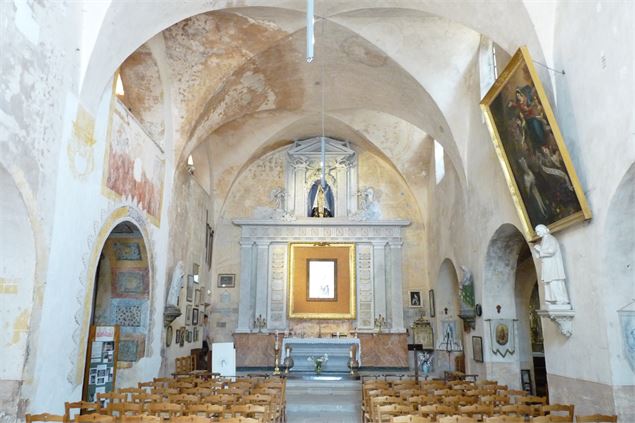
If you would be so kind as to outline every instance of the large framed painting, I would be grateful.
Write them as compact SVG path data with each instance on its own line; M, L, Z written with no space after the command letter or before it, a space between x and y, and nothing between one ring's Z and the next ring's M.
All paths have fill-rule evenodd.
M521 47L512 58L509 63L480 103L500 162L526 235L529 240L537 240L534 228L539 224L545 224L553 232L579 221L591 218L591 213L554 115L526 47Z
M288 311L290 319L354 319L356 315L355 252L355 244L326 244L292 243L289 247L289 304Z

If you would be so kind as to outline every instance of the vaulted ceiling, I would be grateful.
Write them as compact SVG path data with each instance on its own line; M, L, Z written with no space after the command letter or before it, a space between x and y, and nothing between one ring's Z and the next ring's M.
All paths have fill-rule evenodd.
M305 16L301 7L289 8L257 6L228 8L196 14L169 26L129 56L120 69L126 92L125 102L152 137L161 138L170 129L177 161L182 162L191 153L199 163L204 160L210 190L224 195L241 170L258 157L292 141L321 134L323 126L326 135L351 141L360 148L372 150L392 164L415 191L427 173L433 138L445 147L449 162L462 176L470 129L469 116L477 113L480 93L478 59L481 34L456 21L414 8L380 7L379 2L358 8L343 7L343 1L327 12L316 9L316 59L311 63L306 62Z

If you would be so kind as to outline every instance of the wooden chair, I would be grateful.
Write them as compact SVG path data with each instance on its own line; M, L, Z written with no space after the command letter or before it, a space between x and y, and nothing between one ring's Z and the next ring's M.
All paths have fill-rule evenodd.
M476 404L472 405L460 406L458 410L459 414L471 417L477 417L480 421L486 416L491 416L493 413L493 406L486 404Z
M410 414L413 411L411 407L407 405L399 404L388 404L386 405L381 405L377 407L376 418L377 419L373 421L377 423L389 422L393 416L404 415Z
M210 419L207 417L193 415L189 415L187 416L183 416L175 417L170 420L170 423L210 423Z
M533 396L527 395L529 396L521 396L517 397L515 403L517 404L538 405L542 406L546 405L547 400L546 397Z
M108 415L121 417L128 414L137 415L143 413L143 404L137 403L123 402L125 403L110 403L106 409L106 412Z
M111 392L107 393L96 393L96 402L98 402L103 409L107 406L106 402L111 403L119 403L124 402L128 400L128 396L126 393Z
M221 405L209 404L194 404L187 407L187 413L190 415L195 415L199 416L202 415L208 418L215 418L217 419L223 417L223 412L225 411L225 407Z
M148 414L165 418L171 418L179 416L183 414L184 408L182 404L161 402L159 403L151 403L147 404L146 408L147 414Z
M71 414L71 410L78 410L79 412L78 414L83 412L94 413L99 413L101 408L99 403L93 402L80 401L76 402L65 402L65 421L75 421L73 416Z
M568 416L550 415L542 416L532 417L530 421L532 423L573 423L573 418Z
M369 421L374 422L377 420L377 409L379 406L397 403L403 403L403 401L400 397L390 396L380 396L376 397L370 397L370 405L368 406L369 416L365 421Z
M513 405L506 405L498 407L498 411L500 414L520 416L527 417L532 417L534 412L530 405L522 404L515 404Z
M179 394L175 395L169 395L167 399L169 403L176 403L186 405L192 404L194 403L198 403L200 399L197 395Z
M450 406L435 404L437 405L432 405L420 406L418 411L420 415L429 417L432 419L438 419L439 416L446 416L453 415L457 412L455 408Z
M574 404L551 404L549 405L544 405L540 407L540 412L542 416L551 415L561 415L559 414L553 414L556 413L561 413L559 412L565 413L569 417L571 421L573 421L574 415Z
M80 423L88 422L101 423L115 423L115 417L107 415L99 414L86 414L84 415L80 415L76 416L74 421Z
M618 420L616 415L607 415L596 414L592 415L581 416L579 415L575 416L576 423L617 423Z
M163 396L158 394L133 394L131 398L131 402L143 404L153 402L161 402L163 398Z
M496 395L484 395L479 397L479 402L483 404L490 404L494 406L498 406L505 405L509 404L510 401L508 396Z
M26 423L39 422L64 422L64 416L60 415L56 415L47 413L40 414L25 414Z
M181 357L175 358L175 371L174 375L189 375L189 373L196 369L196 356L192 355Z
M478 397L462 396L447 396L442 399L443 404L444 404L456 407L475 404L478 400Z
M433 423L433 421L426 417L424 417L416 415L408 414L410 415L394 416L391 418L390 423Z
M513 416L501 415L503 416L499 416L485 417L483 423L524 423L526 422L525 417L521 416Z
M455 415L453 416L449 416L439 417L437 421L437 423L478 423L478 420L476 418L464 416Z
M121 416L118 423L162 423L162 418L160 417L148 415L137 415L133 416Z
M261 421L257 419L240 416L239 417L223 418L218 421L220 423L262 423Z
M263 405L247 404L233 405L230 410L232 417L247 417L255 419L265 423L270 421L269 416L269 412L268 407Z
M212 395L201 398L200 401L202 403L215 404L219 404L224 405L228 407L237 403L240 397L235 395L219 394L215 394L217 395Z

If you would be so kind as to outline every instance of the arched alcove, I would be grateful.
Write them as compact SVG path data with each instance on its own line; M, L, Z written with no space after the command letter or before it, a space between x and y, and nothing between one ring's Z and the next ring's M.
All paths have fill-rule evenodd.
M611 364L614 383L627 392L631 392L635 383L635 341L634 337L635 325L635 260L635 164L632 164L623 177L611 200L606 220L604 232L605 236L603 248L604 265L600 289L604 298L608 331L608 336L611 353ZM616 412L622 406L616 402ZM627 398L630 394L625 393L620 397Z
M119 223L112 229L105 241L101 250L96 270L92 308L91 325L100 326L109 326L120 325L119 346L117 353L117 368L122 369L129 368L145 356L150 326L149 318L150 314L151 277L148 252L142 232L134 222L125 220ZM94 401L94 391L85 390L85 400ZM93 343L89 360L98 353L95 349L97 343ZM89 385L93 384L93 375L89 373L88 377ZM106 378L104 384L113 381Z
M525 279L530 279L532 268L525 260L531 260L528 245L520 231L513 224L503 224L494 233L489 242L485 260L483 283L483 306L484 328L483 347L488 379L496 380L515 389L521 389L521 349L519 345L520 336L524 331L519 330L519 312L525 303ZM506 336L498 336L504 332ZM525 339L523 344L530 341Z
M436 324L435 336L436 360L437 366L436 371L442 375L445 370L451 371L458 370L464 371L465 367L464 362L455 362L457 357L463 349L463 324L458 315L460 310L459 287L457 272L453 262L447 257L441 264L434 289ZM454 339L451 339L449 333L451 330L454 334Z
M4 336L0 346L0 390L9 401L2 401L4 413L9 416L16 416L20 405L18 401L20 397L19 392L25 377L23 373L27 356L27 348L31 326L32 302L36 268L36 247L28 211L19 189L11 175L0 165L0 294L2 298L0 305L0 325L3 329Z

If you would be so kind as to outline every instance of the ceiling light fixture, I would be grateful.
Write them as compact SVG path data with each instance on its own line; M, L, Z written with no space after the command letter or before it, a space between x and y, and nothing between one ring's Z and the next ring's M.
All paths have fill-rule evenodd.
M314 42L315 44L314 27L315 20L314 13L314 0L307 0L306 25L307 30L306 43L306 59L307 63L311 63L314 58Z

